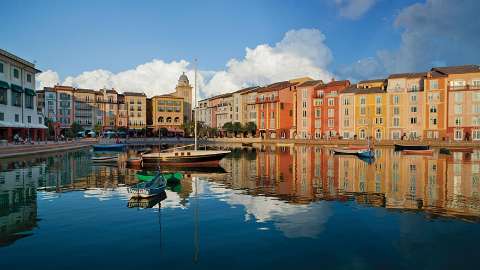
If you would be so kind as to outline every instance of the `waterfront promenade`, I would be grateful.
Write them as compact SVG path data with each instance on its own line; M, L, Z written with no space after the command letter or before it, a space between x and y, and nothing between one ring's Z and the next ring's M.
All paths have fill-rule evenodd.
M42 142L34 144L9 144L0 146L0 159L5 158L33 155L47 153L61 152L65 151L74 150L86 147L96 143L96 140L88 139L84 139L78 140L56 142L50 141L46 142Z

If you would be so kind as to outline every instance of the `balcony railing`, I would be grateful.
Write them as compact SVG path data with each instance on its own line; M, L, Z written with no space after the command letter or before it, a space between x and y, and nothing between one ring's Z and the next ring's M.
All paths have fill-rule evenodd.
M480 90L480 85L471 85L455 86L450 86L449 84L448 89L449 90L453 91L458 90Z
M262 98L258 97L256 99L256 103L268 103L277 102L279 101L279 97L277 96L273 97L266 97Z

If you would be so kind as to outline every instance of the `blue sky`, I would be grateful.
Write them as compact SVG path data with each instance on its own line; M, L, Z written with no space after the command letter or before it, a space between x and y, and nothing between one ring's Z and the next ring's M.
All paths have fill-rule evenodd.
M203 85L208 88L208 80L216 74L212 71L225 71L230 74L226 64L232 57L242 62L246 55L246 47L253 49L262 44L267 44L272 47L283 39L288 31L304 29L318 30L324 38L323 44L331 53L331 59L325 63L317 59L312 63L324 71L323 76L331 75L342 78L359 79L384 75L385 71L401 71L412 68L421 69L433 63L457 64L435 51L420 65L396 65L397 60L409 58L400 54L403 46L402 35L412 32L420 22L412 22L419 15L426 17L418 20L430 20L435 24L435 14L426 14L425 10L441 10L450 3L446 0L406 1L371 0L277 1L103 1L6 1L2 3L4 17L3 21L16 22L4 24L0 29L1 40L0 47L28 60L35 60L39 68L44 71L50 70L56 73L61 83L69 76L74 77L69 83L78 86L85 82L74 78L86 71L105 70L112 74L135 69L140 65L158 59L168 64L174 61L186 60L189 64L196 56L200 61L200 69L205 71ZM224 87L232 87L274 80L266 75L256 81L248 81L229 78L232 82ZM465 9L458 10L453 16L459 16L473 7L478 7L476 1L460 0L460 7L465 1ZM462 43L470 41L463 35L468 40L457 40L458 50L463 50ZM399 23L399 15L407 18ZM469 58L466 54L459 62ZM420 9L416 12L415 5L420 5ZM467 24L463 19L457 24ZM218 88L223 86L218 83L213 87ZM452 45L444 45L446 51ZM222 92L221 88L210 92ZM171 86L170 82L162 88ZM472 26L472 32L478 23ZM187 63L186 68L192 69Z

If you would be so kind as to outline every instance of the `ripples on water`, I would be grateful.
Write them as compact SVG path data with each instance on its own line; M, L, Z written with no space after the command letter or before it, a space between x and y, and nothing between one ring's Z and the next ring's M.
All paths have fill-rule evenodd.
M119 163L109 166L92 164L90 151L69 152L53 156L28 158L23 160L5 160L0 162L0 266L21 268L54 266L71 268L71 260L91 259L87 266L124 268L151 267L159 263L180 268L232 267L234 261L237 269L252 265L277 268L308 267L371 269L376 268L473 268L475 255L473 251L480 239L480 186L480 152L426 156L403 156L389 148L376 149L376 160L370 164L352 156L333 156L327 148L311 146L285 147L264 146L260 148L234 149L232 154L221 162L222 169L185 171L181 184L169 187L163 197L150 200L129 200L126 187L137 183L136 170L126 168L126 159L136 152L121 153ZM155 256L156 260L136 260L140 256ZM111 260L122 256L135 259L133 261ZM88 264L77 262L75 267L82 268ZM54 253L48 251L47 246L55 246ZM29 257L36 260L22 260Z

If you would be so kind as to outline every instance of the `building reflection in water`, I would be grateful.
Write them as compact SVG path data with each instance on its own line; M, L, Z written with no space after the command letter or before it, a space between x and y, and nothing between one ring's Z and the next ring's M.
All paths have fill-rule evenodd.
M390 148L376 148L376 161L370 164L353 156L333 156L329 149L319 146L306 146L286 147L267 145L260 148L242 150L231 158L222 161L222 165L233 174L222 181L226 186L245 191L250 195L263 195L293 204L308 204L312 202L323 200L354 201L359 204L390 209L424 211L428 217L445 216L476 220L480 217L479 183L480 175L480 150L469 153L453 153L453 155L415 156L404 156Z

